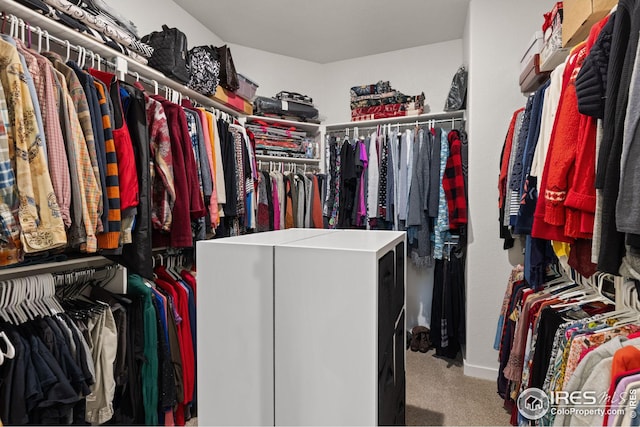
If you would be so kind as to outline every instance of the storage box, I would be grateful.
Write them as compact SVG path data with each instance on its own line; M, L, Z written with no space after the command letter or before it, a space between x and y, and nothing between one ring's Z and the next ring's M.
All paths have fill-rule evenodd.
M238 73L239 88L235 93L239 96L247 100L252 102L254 100L256 91L259 85L240 73Z
M253 115L253 104L250 102L239 96L235 93L227 90L221 86L218 86L215 94L211 98L241 113L249 115Z
M532 37L528 45L527 49L522 57L520 62L521 68L521 72L523 72L533 57L537 54L539 54L544 44L543 39L543 35L542 31L537 31Z
M610 11L618 2L617 0L565 0L562 27L562 47L572 47L585 40L588 36L592 26L597 22L607 15Z
M519 81L521 92L526 93L531 93L538 89L548 78L550 72L542 72L540 69L540 54L535 54L530 60L521 73Z

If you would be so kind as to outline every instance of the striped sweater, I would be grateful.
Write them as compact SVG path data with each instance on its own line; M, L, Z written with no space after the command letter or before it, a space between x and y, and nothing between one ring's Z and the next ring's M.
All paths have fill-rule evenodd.
M119 246L121 227L120 194L119 189L119 181L117 157L111 122L108 100L106 97L106 86L101 82L95 79L94 83L96 87L98 95L102 117L102 122L104 130L106 158L106 184L108 199L108 228L108 232L98 234L98 245L100 249L117 249Z

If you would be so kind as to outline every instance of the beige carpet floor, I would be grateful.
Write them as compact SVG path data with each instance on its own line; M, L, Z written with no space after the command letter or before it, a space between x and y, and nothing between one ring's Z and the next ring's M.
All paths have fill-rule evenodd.
M407 396L406 421L407 425L433 426L509 426L510 415L503 407L501 398L496 394L496 382L468 377L463 374L463 365L461 359L456 361L434 357L433 349L426 353L414 352L408 350L406 361L406 392Z
M406 396L407 400L406 419L407 426L509 426L509 415L502 405L502 401L497 394L495 381L489 381L464 376L462 360L451 360L434 357L434 352L431 350L427 353L407 351L406 364ZM198 426L198 420L194 417L185 425Z

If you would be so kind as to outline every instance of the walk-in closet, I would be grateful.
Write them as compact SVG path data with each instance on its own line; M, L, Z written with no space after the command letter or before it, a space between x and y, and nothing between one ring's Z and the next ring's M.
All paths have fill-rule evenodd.
M241 1L155 0L0 0L0 425L538 425L637 426L640 355L639 218L636 157L640 7L639 0L396 0Z

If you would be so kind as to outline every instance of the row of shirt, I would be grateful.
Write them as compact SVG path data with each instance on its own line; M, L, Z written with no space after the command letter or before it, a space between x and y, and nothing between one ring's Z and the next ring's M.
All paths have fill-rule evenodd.
M635 71L640 56L635 55L639 34L633 30L640 20L634 11L635 1L626 1L593 26L587 40L574 47L565 61L552 72L549 80L528 99L526 107L515 112L512 118L503 149L499 182L502 235L506 240L506 247L512 246L512 235L526 235L528 244L541 249L545 246L529 241L538 239L553 241L555 254L586 277L598 271L629 277L640 278L637 268L640 227L640 197L637 188L638 157L634 150L638 118L633 106L637 104L638 82ZM545 257L544 253L538 250L534 257Z
M291 228L324 228L324 222L322 214L322 201L324 174L307 174L288 172L270 171L260 171L257 193L258 208L257 213L257 231L270 231Z
M65 311L49 316L30 316L26 321L0 322L0 330L15 349L15 355L4 358L0 366L0 419L7 425L41 424L56 425L114 424L119 425L182 425L195 414L196 281L189 270L160 267L155 268L157 280L149 282L136 275L129 276L127 295L113 294L94 284L82 299L60 299ZM30 281L55 281L51 274L30 277Z
M140 375L138 379L143 398L142 411L137 412L138 417L128 424L163 425L183 425L196 414L196 335L196 278L188 269L159 266L154 269L156 277L151 281L136 275L129 275L128 284L128 294L140 295L143 306L143 314L142 323L138 325L144 337L144 357L140 364Z
M415 128L402 131L385 127L366 137L351 141L348 137L340 138L331 135L327 137L325 162L327 173L323 212L330 228L361 228L407 230L410 256L419 265L431 265L434 259L443 259L445 242L450 239L451 233L462 234L467 223L467 184L466 180L467 148L465 132L457 130Z
M72 61L66 63L55 53L46 52L41 55L5 35L0 42L0 251L0 265L5 266L21 262L25 255L36 256L54 251L69 250L114 256L134 272L152 278L151 246L193 247L195 240L241 233L257 228L256 217L257 205L255 192L258 175L251 135L241 126L228 122L201 108L196 108L187 100L178 105L158 95L147 95L140 84L131 85L117 80L113 74L95 69L84 70Z
M640 365L640 327L637 323L637 314L627 308L614 311L614 304L597 298L585 288L565 279L537 290L529 286L524 279L524 268L520 264L512 271L505 294L498 324L494 348L499 351L499 363L498 392L512 409L512 425L553 425L557 426L580 425L632 425L629 420L633 417L636 403L627 388ZM602 411L591 410L575 411L569 402L558 401L556 410L547 412L540 420L531 421L518 412L516 402L520 393L533 386L547 393L562 392L572 393L586 391L595 395L594 408L606 408ZM613 407L616 411L606 411Z

